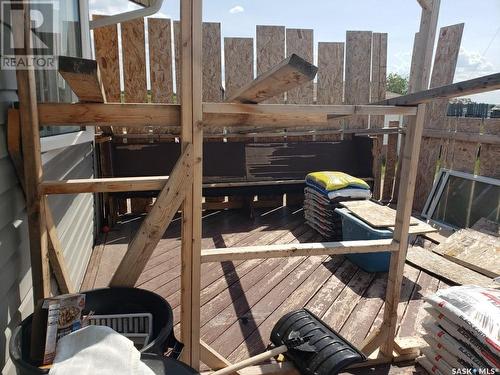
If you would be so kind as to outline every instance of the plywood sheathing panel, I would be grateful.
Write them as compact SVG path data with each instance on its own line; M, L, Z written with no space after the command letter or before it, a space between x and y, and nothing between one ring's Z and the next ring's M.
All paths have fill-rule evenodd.
M373 33L372 40L371 84L370 91L370 101L373 102L384 100L386 96L386 82L387 60L387 33ZM373 195L375 199L381 199L381 182L382 154L383 136L379 135L374 143L373 154L373 174L374 178ZM370 116L370 128L383 128L385 116Z
M94 34L94 44L96 60L98 62L107 102L121 102L120 89L119 56L118 47L118 36L117 25L113 26L107 26L93 30ZM105 16L93 15L94 20Z
M257 76L259 76L278 64L285 59L285 26L270 26L256 25L256 48L257 70ZM284 103L284 94L276 96L263 102L264 103L275 104Z
M146 64L145 59L145 46L144 19L140 18L122 23L121 26L123 65L124 89L125 102L134 103L147 102Z
M173 82L172 60L171 37L171 19L148 18L148 36L149 52L150 70L151 92L151 101L154 103L174 103Z
M480 175L490 177L496 178L500 178L500 145L486 144L482 144L480 151ZM500 135L500 119L484 119L483 124L483 128L482 130L483 134Z
M370 71L371 61L372 31L347 31L346 36L346 57L345 80L345 96L344 100L345 104L365 104L370 102ZM368 125L368 116L352 116L345 124L347 129L365 129Z
M223 98L222 80L221 73L221 23L203 23L203 39L202 43L203 51L203 59L202 63L203 67L203 101L208 102L221 102Z
M494 278L500 276L500 240L495 236L484 233L471 229L462 229L449 237L443 242L432 249L435 253L439 254L452 261L489 277Z
M395 173L397 157L397 152L398 134L388 134L388 142L386 150L386 155L385 172L382 191L382 201L391 201L393 193L393 188L395 177ZM394 127L394 128L399 126L399 121L389 121L389 127Z
M230 97L237 92L237 90L254 79L253 42L253 38L224 38L224 45L225 77L225 97Z
M468 173L474 173L479 146L478 142L469 142L457 140L450 140L446 142L445 141L446 149L443 165L446 168ZM479 134L482 122L482 119L476 118L452 118L449 124L453 124L456 126L450 126L450 130L463 133Z
M430 88L451 84L453 80L460 47L464 24L458 24L441 28L438 41L430 84ZM419 183L416 187L413 206L415 210L421 210L432 187L442 142L438 139L427 138L423 137L417 172L417 180ZM448 100L436 100L428 104L426 108L424 129L433 129L442 130L446 125L445 117Z
M314 63L313 56L313 29L286 29L286 55L289 56L294 53L312 64ZM307 83L287 92L287 103L292 104L313 104L313 86L314 88L313 80Z

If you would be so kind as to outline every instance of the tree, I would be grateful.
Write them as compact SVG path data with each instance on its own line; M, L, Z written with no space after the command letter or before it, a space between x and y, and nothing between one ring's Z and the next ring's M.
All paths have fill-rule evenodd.
M408 77L403 76L396 73L390 73L387 77L387 89L388 91L402 95L406 95L408 92Z

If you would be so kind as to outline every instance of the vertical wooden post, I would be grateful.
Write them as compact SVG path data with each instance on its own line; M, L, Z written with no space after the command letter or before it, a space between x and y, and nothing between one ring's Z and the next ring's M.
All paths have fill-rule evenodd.
M420 104L417 111L417 115L411 118L408 128L402 162L401 182L399 191L396 218L396 223L393 237L393 241L397 242L399 246L399 251L391 253L391 258L385 302L384 317L382 327L382 333L386 332L385 339L382 343L381 350L382 354L388 357L392 357L398 317L397 311L399 302L404 268L408 245L408 236L411 213L416 181L417 167L419 158L420 146L424 123L425 108L425 104Z
M183 150L188 144L193 143L194 158L193 169L193 183L188 192L183 205L182 214L181 286L181 339L185 345L182 360L195 369L199 369L200 347L200 298L201 236L202 174L202 153L203 137L201 124L202 116L202 0L181 0L181 7L181 90L182 96L181 103L181 122L182 132L181 136Z
M50 296L50 273L48 253L48 239L45 218L45 210L39 188L43 173L41 155L35 76L32 66L25 69L17 69L16 74L18 91L24 167L26 202L28 220L32 277L33 289L33 298L35 305L39 299ZM17 46L23 46L23 52L18 57L26 56L31 45L30 18L30 12L28 7L22 3L18 3L17 8L24 11L24 20L12 20L14 39Z

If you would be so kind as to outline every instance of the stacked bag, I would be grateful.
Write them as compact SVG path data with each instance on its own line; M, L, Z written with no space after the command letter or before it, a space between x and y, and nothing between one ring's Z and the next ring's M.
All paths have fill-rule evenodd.
M423 326L426 332L424 338L428 346L422 349L422 356L416 361L431 374L443 375L452 374L493 374L498 373L500 365L500 290L475 286L458 286L438 291L432 296L425 299L428 304L425 309L429 315L424 319Z
M370 187L365 181L342 172L323 171L310 173L305 177L306 187L304 193L305 197L304 202L304 212L306 223L319 233L326 239L333 240L338 240L342 239L342 227L340 215L335 212L335 209L340 207L340 201L371 199L371 194Z

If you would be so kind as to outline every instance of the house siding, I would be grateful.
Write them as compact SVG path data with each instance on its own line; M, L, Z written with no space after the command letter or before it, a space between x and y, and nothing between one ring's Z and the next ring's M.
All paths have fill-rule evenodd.
M11 103L17 100L16 90L15 71L0 71L0 302L0 333L0 368L5 375L15 374L15 369L9 358L8 345L12 330L27 316L32 312L33 305L29 250L28 229L25 202L21 188L7 151L6 116ZM95 236L94 198L91 194L49 196L49 202L64 251L64 255L72 282L78 289L81 285L92 250ZM49 152L42 155L44 173L45 179L80 178L92 178L94 173L94 159L93 144L89 142Z

